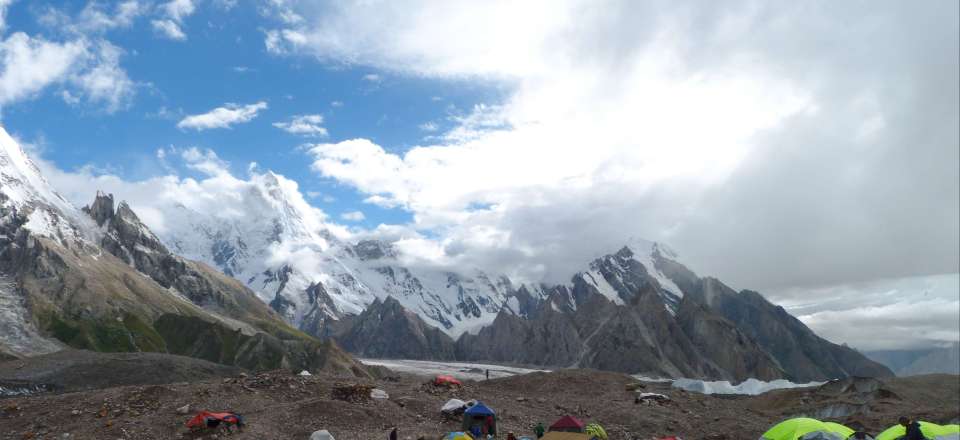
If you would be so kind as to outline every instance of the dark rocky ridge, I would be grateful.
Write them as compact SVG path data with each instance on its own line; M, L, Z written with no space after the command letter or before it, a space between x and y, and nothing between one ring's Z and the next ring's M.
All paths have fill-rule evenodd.
M98 194L96 200L84 210L100 228L100 243L93 244L35 235L23 227L33 209L48 209L54 221L65 221L52 206L36 205L18 211L5 208L0 200L0 271L11 277L31 316L25 318L44 333L74 348L108 352L154 352L180 354L219 363L252 369L331 370L369 377L372 373L331 341L320 342L292 328L242 284L202 264L184 259L169 252L125 202L115 208L112 196Z
M685 293L682 299L668 293L635 259L628 247L590 263L618 292L624 304L619 306L608 300L578 274L572 278L572 290L565 286L545 287L547 298L539 301L523 287L513 293L520 310L503 309L491 324L475 335L465 334L456 341L426 325L417 315L404 310L397 301L377 302L355 319L342 322L333 334L349 351L370 357L502 362L559 367L584 367L663 376L720 379L741 381L751 377L766 380L782 378L803 382L852 376L891 377L890 370L848 347L834 344L817 336L799 320L753 291L736 292L713 278L702 278L657 250L653 263Z
M405 309L397 300L390 297L381 303L378 299L363 312L345 324L349 329L340 333L337 339L345 349L360 356L394 358L428 359L451 360L456 359L454 341L437 328L427 325L415 314Z

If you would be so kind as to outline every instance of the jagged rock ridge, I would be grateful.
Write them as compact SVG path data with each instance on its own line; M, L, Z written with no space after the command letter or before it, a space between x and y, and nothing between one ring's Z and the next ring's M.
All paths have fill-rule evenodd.
M123 201L115 209L112 196L99 193L93 203L83 210L76 209L52 189L23 150L0 128L0 306L7 321L0 336L0 352L4 357L40 354L67 346L103 351L153 351L187 355L255 369L282 367L308 369L353 362L352 368L362 375L367 370L331 342L320 342L292 328L241 283L208 266L172 254Z

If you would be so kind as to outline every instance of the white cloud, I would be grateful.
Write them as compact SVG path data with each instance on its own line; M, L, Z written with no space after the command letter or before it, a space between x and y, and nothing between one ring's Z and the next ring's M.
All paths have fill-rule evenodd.
M186 40L187 38L186 34L181 29L179 24L171 20L163 19L165 20L152 20L151 24L155 31L160 33L171 40L182 41Z
M88 101L102 104L107 112L113 112L127 105L135 92L135 84L128 76L125 70L120 67L119 60L123 52L117 47L104 40L98 43L95 53L95 61L90 68L72 77L71 81L86 97Z
M319 191L308 191L305 193L309 198L322 201L324 203L332 203L337 201L337 198L329 194L325 194Z
M178 22L182 22L183 19L193 14L196 9L192 0L172 0L161 6L161 7L170 18Z
M363 212L359 211L353 211L347 212L341 214L340 218L347 221L356 222L362 221L366 218Z
M439 126L434 122L430 121L419 125L419 129L423 131L430 132L436 132L439 128Z
M4 31L6 26L6 19L7 11L11 4L17 0L0 0L0 32Z
M111 15L102 4L94 1L87 4L75 20L65 23L69 30L80 33L102 33L114 29L130 28L136 19L147 12L147 8L137 0L128 0L116 4Z
M381 81L382 81L382 77L380 75L371 73L372 74L367 74L362 77L363 80L370 82L377 83Z
M503 101L487 103L454 118L452 130L406 151L360 139L313 146L314 171L359 189L371 204L401 207L413 213L416 228L432 231L447 252L441 257L509 271L521 266L528 276L561 279L581 267L583 256L611 250L631 234L671 242L694 268L741 286L764 289L955 271L960 264L957 109L958 41L955 2L908 8L896 2L881 2L866 15L858 7L807 7L746 1L706 7L684 3L593 2L572 0L532 2L492 1L481 7L455 0L433 8L414 2L330 4L318 8L296 7L304 23L278 26L275 43L287 54L301 54L335 65L347 63L399 74L457 81L485 81L507 92ZM299 42L288 42L283 33L296 32ZM924 60L942 60L938 67Z
M791 289L769 293L774 300L780 300L786 308L820 335L836 343L846 343L862 350L895 349L922 349L960 340L960 295L960 273L934 276L885 280L812 289Z
M321 210L310 206L299 192L297 183L278 175L252 169L246 178L237 177L229 171L229 165L212 150L195 147L185 148L168 147L158 150L158 169L166 169L168 174L136 181L130 181L88 165L73 171L63 171L42 158L33 157L46 178L60 193L77 206L89 205L98 189L113 194L119 199L127 201L150 228L163 237L183 237L184 231L177 228L192 228L191 222L180 218L186 210L226 221L241 220L252 215L251 207L256 206L259 211L270 212L277 206L263 206L263 199L258 194L265 186L278 185L286 194L285 202L292 204L304 215L300 220L311 230L327 229L336 234L348 234L347 230L338 224L327 223L327 215ZM201 173L201 178L184 177L180 171L184 168Z
M307 191L305 194L312 199L318 199L326 203L332 203L336 201L336 198L331 195L327 194L317 191Z
M341 101L331 101L330 105L332 106L330 107L341 107L345 104Z
M268 52L277 55L283 55L295 50L307 43L307 37L300 31L292 29L285 29L281 30L267 30L265 33L265 46Z
M70 17L55 8L48 8L39 20L46 26L54 27L68 37L65 41L50 40L43 36L32 35L22 32L15 32L0 41L0 105L7 105L19 101L32 98L48 87L60 86L59 94L68 104L77 105L84 101L101 107L109 113L125 107L136 93L137 84L128 77L127 72L120 66L120 60L126 52L99 35L111 29L131 26L135 18L142 13L143 7L136 1L125 1L115 6L112 14L96 2L88 3L76 17Z
M212 150L208 149L202 150L196 147L191 147L180 151L180 156L183 160L188 168L201 172L209 176L214 177L230 174L229 169L229 164L219 158L217 154Z
M243 105L228 103L221 107L218 107L206 113L187 116L177 123L177 127L183 129L189 128L199 130L225 128L229 128L233 125L249 122L257 116L259 112L268 108L267 102L262 101L253 104Z
M214 3L219 7L225 10L229 10L236 6L237 2L237 0L214 0Z
M165 18L152 20L151 24L154 30L168 38L177 41L183 41L188 38L182 27L184 20L195 12L196 8L192 0L172 0L159 6Z
M0 58L2 65L0 72L0 106L30 97L50 85L60 81L87 56L86 41L73 41L62 43L53 42L40 38L33 38L22 32L16 32L0 42Z
M275 122L272 125L289 133L303 136L324 137L328 136L328 130L321 125L323 122L323 116L318 114L311 114L307 115L296 115L288 122Z

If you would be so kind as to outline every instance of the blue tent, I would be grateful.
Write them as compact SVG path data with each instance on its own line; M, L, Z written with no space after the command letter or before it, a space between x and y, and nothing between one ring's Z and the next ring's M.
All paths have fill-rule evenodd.
M496 436L497 432L496 425L496 415L494 411L480 402L479 401L464 412L463 423L463 431L483 435L488 434Z
M484 416L482 417L491 416L496 416L495 412L481 402L477 402L477 403L466 410L465 414L476 416Z

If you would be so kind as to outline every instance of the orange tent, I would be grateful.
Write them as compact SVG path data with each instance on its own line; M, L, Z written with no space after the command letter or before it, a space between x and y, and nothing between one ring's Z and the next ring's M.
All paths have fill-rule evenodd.
M186 426L191 429L216 428L222 424L228 426L234 425L240 427L245 424L241 415L230 412L224 412L214 413L206 411L201 411L186 423Z
M451 385L462 386L461 382L452 376L446 375L440 375L435 377L434 384L437 385Z

